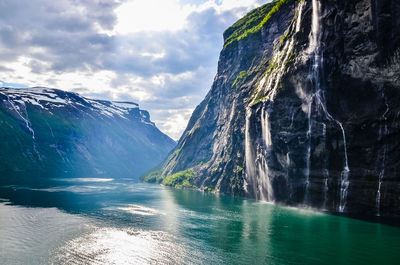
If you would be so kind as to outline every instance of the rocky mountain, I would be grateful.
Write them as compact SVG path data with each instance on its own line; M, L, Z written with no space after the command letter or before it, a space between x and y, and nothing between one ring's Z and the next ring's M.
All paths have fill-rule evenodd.
M147 176L144 180L161 182L171 178L207 190L214 189L218 192L249 197L289 205L312 207L329 211L363 215L400 216L400 56L400 1L394 0L276 0L252 11L224 32L225 43L218 63L218 71L211 89L205 99L195 110L178 144L167 160L156 170Z
M158 130L151 120L148 112L140 109L137 104L129 102L114 102L84 98L75 93L52 89L38 87L30 88L9 88L1 87L0 92L0 160L0 183L42 183L54 178L75 177L88 177L129 178L134 179L159 163L175 145L174 141Z

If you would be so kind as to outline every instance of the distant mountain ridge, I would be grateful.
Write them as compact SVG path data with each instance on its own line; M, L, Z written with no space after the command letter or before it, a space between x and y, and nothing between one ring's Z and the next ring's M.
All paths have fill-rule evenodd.
M143 173L161 161L175 145L174 141L159 130L151 120L148 112L140 109L137 103L122 101L116 101L96 100L83 97L76 93L42 87L26 88L12 88L0 87L0 136L2 140L0 144L0 181L5 183L19 181L35 181L61 177L113 177L136 178Z

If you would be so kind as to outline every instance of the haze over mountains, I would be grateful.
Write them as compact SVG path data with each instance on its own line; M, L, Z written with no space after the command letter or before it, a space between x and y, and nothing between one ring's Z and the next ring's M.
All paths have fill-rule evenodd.
M161 161L175 144L173 140L159 130L151 120L148 112L139 108L138 104L130 102L114 102L84 98L75 93L65 92L60 90L39 87L31 88L9 88L1 87L0 92L0 136L2 140L0 144L0 182L40 183L51 178L76 177L136 178Z

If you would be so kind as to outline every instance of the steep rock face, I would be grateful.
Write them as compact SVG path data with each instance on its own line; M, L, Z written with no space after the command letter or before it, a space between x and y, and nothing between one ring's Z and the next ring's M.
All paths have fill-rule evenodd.
M400 84L400 2L393 0L361 0L349 1L339 0L279 0L252 11L224 33L225 45L220 56L217 75L210 91L203 102L195 110L175 150L162 165L160 176L166 176L190 168L195 172L194 184L199 187L211 187L221 192L292 205L305 205L330 211L374 215L400 216L399 136Z
M151 121L148 111L140 110L137 104L129 102L115 102L87 99L76 94L55 89L39 88L16 89L12 88L0 88L0 135L2 140L0 144L0 182L5 183L43 183L53 178L68 177L104 177L119 178L124 177L134 179L161 161L175 145L174 141L159 131Z

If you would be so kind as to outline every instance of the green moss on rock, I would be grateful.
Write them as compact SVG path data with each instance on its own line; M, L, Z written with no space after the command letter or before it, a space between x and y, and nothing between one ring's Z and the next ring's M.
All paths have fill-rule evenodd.
M224 44L224 49L226 49L229 45L242 39L246 38L251 35L258 32L282 7L296 0L276 0L266 4L250 12L244 17L238 21L224 32L225 41Z
M205 186L203 189L203 191L208 192L214 192L215 190L213 188Z
M246 72L248 71L241 71L236 78L232 85L232 87L236 86L238 82L246 77L248 73Z
M193 182L193 178L195 174L193 170L191 169L186 169L188 170L181 171L171 175L166 176L163 180L162 183L164 185L179 188L194 188Z
M140 179L145 182L152 183L161 183L163 179L162 175L162 171L161 171L160 167L158 167L141 176Z

